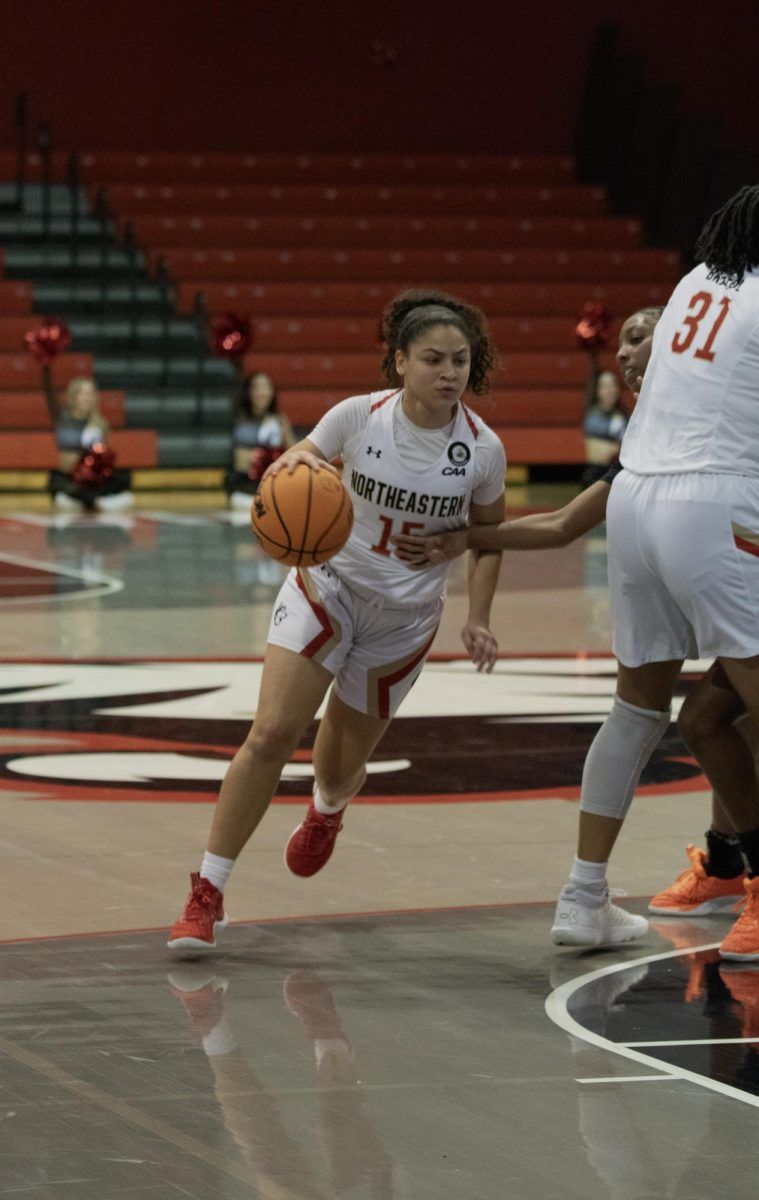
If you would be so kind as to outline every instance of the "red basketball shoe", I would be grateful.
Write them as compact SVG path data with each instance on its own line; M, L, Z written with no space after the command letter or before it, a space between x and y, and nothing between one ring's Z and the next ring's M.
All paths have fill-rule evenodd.
M322 1039L339 1039L348 1042L335 1006L334 999L330 988L316 973L305 969L293 971L286 979L283 986L283 996L287 1009L300 1020L307 1035L311 1040Z
M196 872L191 877L192 888L182 915L173 927L167 945L168 949L182 957L197 958L216 948L216 932L223 930L227 926L229 919L223 908L223 895L210 880L203 878Z
M171 994L181 1002L200 1041L207 1036L219 1023L224 1015L224 995L227 989L228 983L202 967L190 965L173 970L168 976Z
M327 863L333 852L337 835L342 828L343 809L330 815L318 813L311 800L305 819L294 831L287 844L285 852L285 862L292 873L302 877L308 877L314 875Z

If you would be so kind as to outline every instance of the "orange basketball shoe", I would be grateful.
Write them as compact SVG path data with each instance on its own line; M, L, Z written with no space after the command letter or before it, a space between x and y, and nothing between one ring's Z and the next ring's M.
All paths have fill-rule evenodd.
M747 1039L759 1039L759 973L753 966L743 967L725 963L720 969L720 976L728 988L733 999L741 1005L743 1016L743 1037ZM754 1046L755 1051L759 1046Z
M288 841L285 852L285 862L292 873L302 877L309 877L315 874L327 863L333 852L337 835L343 827L342 821L344 809L332 814L323 814L318 812L311 800L305 819L295 830Z
M203 878L196 872L191 877L192 888L182 915L173 927L167 945L169 950L181 957L198 958L216 948L216 933L227 926L229 919L223 908L223 895L210 880Z
M727 880L710 875L706 871L706 853L692 845L687 845L686 850L691 866L680 874L672 885L653 897L648 906L648 911L654 915L703 916L712 913L729 911L743 894L743 874Z
M734 961L749 962L759 961L759 877L749 878L744 879L745 899L740 916L730 932L720 945L719 952L722 958Z

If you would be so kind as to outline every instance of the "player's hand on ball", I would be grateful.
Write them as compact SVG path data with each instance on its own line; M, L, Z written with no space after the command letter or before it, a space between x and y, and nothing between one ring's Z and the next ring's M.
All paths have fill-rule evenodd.
M498 649L497 641L486 625L468 621L460 633L466 649L478 672L490 673L497 659Z
M304 463L315 471L324 470L328 471L339 477L339 471L331 464L308 451L295 449L284 453L269 466L262 477L262 480L275 475L285 469L291 474L299 463Z
M467 547L467 527L460 530L423 537L417 537L405 535L397 535L391 538L396 547L397 556L412 569L417 570L449 561L464 553Z

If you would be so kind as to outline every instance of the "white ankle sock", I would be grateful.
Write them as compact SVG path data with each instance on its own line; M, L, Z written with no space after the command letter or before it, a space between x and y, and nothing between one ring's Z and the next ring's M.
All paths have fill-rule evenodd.
M318 786L314 784L313 794L315 810L323 815L332 815L343 810L346 806L348 802L347 800L341 804L336 806L327 806L321 796Z
M219 891L223 893L232 870L235 864L235 860L221 857L205 852L199 873L201 877L209 880Z
M608 863L597 863L575 857L570 874L570 884L585 891L601 893L606 885L606 876Z

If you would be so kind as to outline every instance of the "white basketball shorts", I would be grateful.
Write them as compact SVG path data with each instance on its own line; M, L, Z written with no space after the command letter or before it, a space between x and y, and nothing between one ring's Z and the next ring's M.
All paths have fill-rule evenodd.
M268 633L268 643L291 650L320 664L335 676L335 691L347 705L374 717L391 718L418 677L435 636L443 607L443 598L419 607L391 608L392 601L379 596L359 596L325 563L319 567L292 569L286 578L276 599Z
M607 509L608 567L613 624L613 646L616 657L626 666L634 667L652 662L701 657L747 658L759 654L759 479L740 475L687 473L668 475L638 475L626 469L614 480Z

